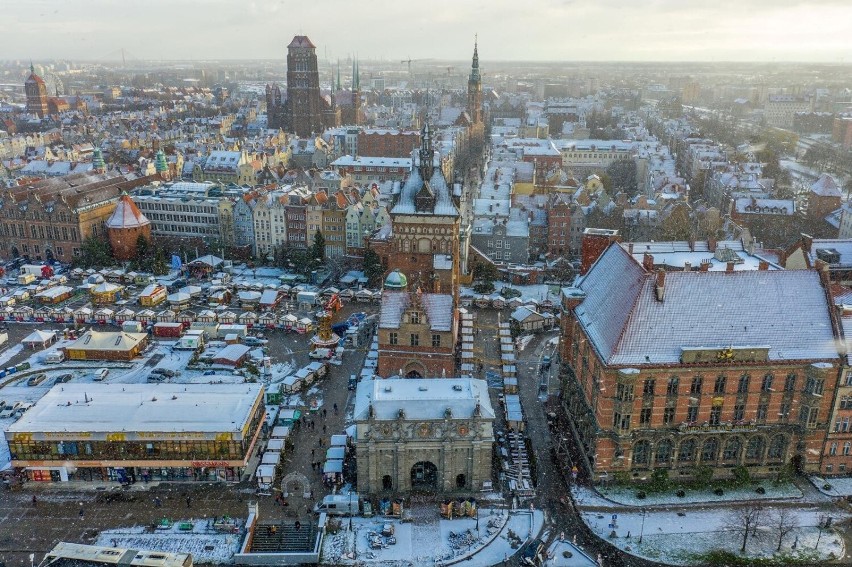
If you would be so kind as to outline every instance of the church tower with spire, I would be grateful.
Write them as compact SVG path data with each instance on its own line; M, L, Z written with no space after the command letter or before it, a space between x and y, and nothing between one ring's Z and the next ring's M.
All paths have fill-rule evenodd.
M483 122L482 98L482 91L481 76L479 67L478 46L478 40L475 38L475 43L472 61L472 65L468 83L467 110L473 124L479 124Z

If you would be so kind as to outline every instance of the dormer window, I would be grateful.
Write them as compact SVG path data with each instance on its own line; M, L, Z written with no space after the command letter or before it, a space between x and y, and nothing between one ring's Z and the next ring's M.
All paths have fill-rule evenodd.
M416 311L412 311L409 315L409 322L413 324L420 324L421 322L421 313Z

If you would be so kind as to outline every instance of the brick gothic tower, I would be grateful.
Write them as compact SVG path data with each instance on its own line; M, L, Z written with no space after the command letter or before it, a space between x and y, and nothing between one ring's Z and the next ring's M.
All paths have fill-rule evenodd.
M315 45L310 40L307 36L295 36L288 46L287 67L287 77L286 128L300 137L307 137L314 133L322 132L323 127L322 111L323 107L320 91L318 65Z
M25 80L26 108L27 112L31 114L36 114L42 118L48 114L47 93L47 89L44 80L35 73L33 65L31 63L31 75Z
M476 39L475 44L470 75L469 74L468 89L467 108L468 114L474 124L478 124L483 121L482 100L482 86L479 66L478 47Z

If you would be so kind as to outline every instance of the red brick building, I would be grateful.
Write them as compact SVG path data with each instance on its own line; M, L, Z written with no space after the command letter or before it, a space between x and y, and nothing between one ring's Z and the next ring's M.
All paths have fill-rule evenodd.
M570 254L571 236L571 228L572 210L570 198L566 195L558 193L554 193L551 198L547 212L547 254L552 259L562 257Z
M362 156L375 157L394 157L405 158L410 157L412 151L420 146L420 132L391 129L366 129L359 132L357 138L358 154Z
M586 274L594 263L612 243L617 242L621 240L617 230L590 228L584 230L581 242L581 274Z
M807 204L807 216L812 219L823 219L841 206L842 194L834 178L827 174L822 174L820 178L811 185L808 195Z
M139 209L126 193L123 193L119 200L113 213L107 220L105 224L111 248L116 259L122 261L132 260L136 255L137 251L137 243L140 236L144 237L147 242L151 243L151 223Z
M703 467L719 478L730 478L732 467L746 466L753 476L771 476L787 463L805 472L820 472L838 382L845 359L838 352L839 322L833 310L826 272L807 270L699 271L655 272L644 267L619 245L611 245L576 287L563 292L562 357L567 366L562 393L564 409L595 483L618 473L640 480L657 468L668 468L672 477L689 478Z
M377 374L385 378L397 375L408 378L435 378L455 376L456 319L452 294L423 293L417 290L409 291L404 287L398 291L390 290L388 283L382 295L382 306L378 332L379 354ZM388 276L388 281L403 278L397 271Z

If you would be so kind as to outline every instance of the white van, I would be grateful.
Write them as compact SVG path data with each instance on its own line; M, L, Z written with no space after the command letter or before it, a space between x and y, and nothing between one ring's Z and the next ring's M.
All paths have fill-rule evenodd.
M99 368L95 373L94 377L94 381L102 381L106 379L106 378L109 374L109 369L105 368Z
M325 496L322 501L316 504L314 508L314 513L325 513L329 515L354 515L359 513L359 498L357 493L349 494L333 494Z
M327 359L332 357L334 353L334 350L329 348L316 348L309 353L309 357L313 359Z

